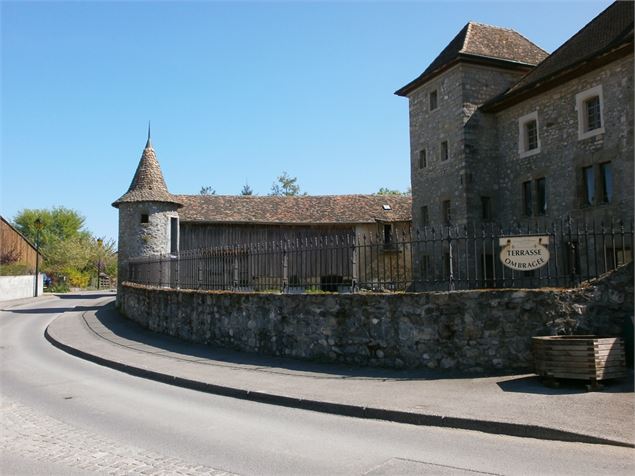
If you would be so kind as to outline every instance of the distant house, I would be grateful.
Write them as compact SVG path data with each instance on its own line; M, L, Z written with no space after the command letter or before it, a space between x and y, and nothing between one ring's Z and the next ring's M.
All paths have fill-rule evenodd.
M381 255L404 255L410 251L404 247L397 249L391 245L395 239L410 233L411 197L398 195L275 196L171 195L168 190L149 137L136 172L128 191L113 204L119 211L119 270L120 282L125 281L128 272L127 261L136 257L173 254L228 245L268 245L284 242L312 242L328 236L330 239L381 242ZM353 259L363 266L389 266L390 262L403 263L405 256L385 261L378 253L364 255L350 247L342 247L339 253L336 267L326 265L329 255L324 252L316 263L307 255L300 260L292 260L287 271L290 281L301 273L305 276L309 274L318 280L327 278L331 281L342 282L352 279L349 272ZM241 282L249 282L251 275L249 264L236 271ZM280 276L281 272L273 263L269 266L265 263L268 275ZM217 273L231 275L233 269L228 268ZM405 268L401 273L410 273Z
M35 272L36 262L36 257L38 253L34 244L32 243L6 220L0 215L0 264L10 264L17 263L25 265L31 272ZM43 256L40 253L40 262Z

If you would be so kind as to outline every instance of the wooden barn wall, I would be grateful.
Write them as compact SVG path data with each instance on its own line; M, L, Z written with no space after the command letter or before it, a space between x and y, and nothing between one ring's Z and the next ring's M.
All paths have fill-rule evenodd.
M260 225L200 224L184 222L180 222L180 251L209 248L217 246L237 244L256 243L270 243L283 240L290 240L312 238L324 236L354 234L354 226L349 225L337 226L310 226Z
M18 257L17 262L25 264L30 268L35 269L36 259L36 251L21 235L8 224L4 220L0 220L0 252L3 256L8 253L15 253Z
M224 225L180 223L180 251L211 248L224 245L247 244L258 245L259 252L233 258L223 266L214 265L212 273L220 273L226 277L222 281L231 280L234 259L238 262L240 282L256 286L258 281L262 281L258 287L272 287L283 277L283 256L271 245L286 240L290 241L301 240L306 245L302 251L292 251L287 254L287 266L290 283L301 281L314 281L319 284L321 277L335 275L350 279L352 275L352 249L328 240L326 249L319 252L314 249L316 244L321 247L325 244L320 238L337 236L342 237L353 236L355 228L351 225L337 226L293 226L271 225ZM215 281L220 278L204 276ZM311 244L306 248L307 239Z

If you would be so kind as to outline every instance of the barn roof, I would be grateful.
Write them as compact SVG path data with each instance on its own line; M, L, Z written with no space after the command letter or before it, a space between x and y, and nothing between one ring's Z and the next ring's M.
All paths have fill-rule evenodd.
M461 60L480 61L496 61L501 64L529 67L539 63L549 54L514 30L473 22L469 22L433 61L420 76L397 91L397 95L404 96Z
M237 224L352 224L373 223L379 221L395 222L411 220L411 208L412 200L410 196L392 195L341 195L319 196L233 196L211 195L177 195L176 199L184 206L179 212L181 222L231 223Z

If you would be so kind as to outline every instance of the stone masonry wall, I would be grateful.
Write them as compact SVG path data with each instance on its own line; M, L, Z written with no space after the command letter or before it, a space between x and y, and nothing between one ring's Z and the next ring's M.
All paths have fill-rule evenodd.
M177 205L159 202L136 202L134 203L122 203L119 207L119 247L118 254L120 283L127 278L127 260L132 257L149 256L170 253L170 235L171 231L170 222L171 218L178 218ZM141 223L141 214L148 214L148 223Z
M476 189L478 210L480 206L479 189L484 188L488 197L495 193L491 186L496 182L497 165L491 156L496 154L496 129L492 123L494 119L477 112L477 108L488 100L504 91L522 76L523 72L469 64L458 64L415 90L409 96L410 137L411 151L411 183L413 199L413 224L415 228L422 229L421 206L427 206L430 223L434 225L443 224L442 205L443 200L451 200L453 223L462 224L466 222L469 208L465 193L469 188ZM440 143L448 140L449 150L449 160L442 161L440 155ZM429 96L433 90L437 90L438 106L435 110L430 111ZM424 148L427 152L427 167L419 168L419 152Z
M576 333L620 336L626 324L632 329L633 307L633 263L615 272L577 289L474 291L445 293L288 295L177 290L153 288L128 283L123 285L120 308L125 315L147 328L194 342L218 345L240 350L305 359L373 366L438 368L477 372L494 369L511 371L528 369L533 364L530 349L531 336Z
M504 223L517 223L527 219L523 215L522 183L542 177L546 178L548 208L546 216L540 219L548 223L570 214L576 220L608 220L612 217L622 219L633 216L633 127L633 55L631 54L550 90L497 113L500 165L499 169L501 199L497 221ZM576 94L599 85L603 86L603 122L605 133L578 140L578 113L576 109ZM607 161L612 161L614 190L613 203L584 206L582 202L583 190L582 168ZM520 159L518 150L519 130L518 119L537 110L540 153Z

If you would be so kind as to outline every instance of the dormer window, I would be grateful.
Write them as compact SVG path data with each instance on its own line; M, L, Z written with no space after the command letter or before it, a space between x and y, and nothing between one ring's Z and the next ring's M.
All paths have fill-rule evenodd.
M434 90L429 93L429 107L430 111L436 110L438 107L438 94L437 90Z

